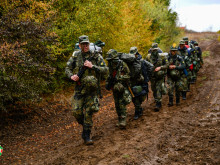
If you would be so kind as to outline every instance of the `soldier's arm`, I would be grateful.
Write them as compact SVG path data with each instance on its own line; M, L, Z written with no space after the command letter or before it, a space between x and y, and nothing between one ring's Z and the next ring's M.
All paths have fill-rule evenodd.
M183 59L184 58L179 57L178 59L180 62L180 66L176 66L175 69L177 70L181 70L185 69L185 63Z
M123 68L121 72L121 74L118 78L118 81L121 81L126 82L130 80L130 72L129 68L126 63L123 62Z
M73 73L73 69L74 69L76 65L75 58L74 57L70 57L70 58L67 63L65 70L65 73L71 80L71 76L75 75Z
M169 63L167 58L165 56L165 59L163 59L163 65L161 66L161 70L165 70L168 69Z
M101 74L106 74L108 72L108 68L105 63L104 60L100 54L97 58L98 62L97 60L97 65L93 65L92 69L93 69L97 72Z

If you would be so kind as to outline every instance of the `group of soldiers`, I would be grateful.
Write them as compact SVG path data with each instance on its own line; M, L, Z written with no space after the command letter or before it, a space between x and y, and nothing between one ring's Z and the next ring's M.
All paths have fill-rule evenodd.
M157 43L153 43L145 60L138 51L137 47L131 47L129 53L124 53L118 52L114 49L110 49L107 53L108 66L106 65L99 48L96 50L91 48L88 36L84 35L79 37L79 50L75 51L68 61L65 72L68 77L75 82L75 87L74 94L72 98L72 112L78 123L83 126L82 137L86 145L91 145L93 142L90 136L93 123L92 118L93 114L99 111L100 78L107 74L108 76L105 86L107 90L112 90L115 104L115 108L118 116L118 121L117 126L121 129L125 129L127 113L126 106L132 102L135 108L134 115L134 119L136 120L142 116L143 112L142 104L148 97L149 90L148 86L149 80L150 82L155 102L155 107L154 109L157 113L162 107L162 96L168 93L169 99L168 106L173 106L174 92L175 90L176 105L180 105L180 96L184 101L186 98L186 93L190 91L190 84L195 83L197 73L202 66L203 62L202 57L202 53L196 41L191 41L189 42L187 37L185 37L180 41L178 45L173 44L170 49L170 53L163 53Z

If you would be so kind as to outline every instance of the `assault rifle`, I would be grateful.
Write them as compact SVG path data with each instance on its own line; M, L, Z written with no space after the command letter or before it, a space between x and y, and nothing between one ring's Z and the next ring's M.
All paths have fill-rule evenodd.
M89 67L87 67L83 65L79 70L77 74L77 75L79 78L80 79L81 79L83 75L88 68ZM93 56L91 56L86 60L91 61L92 60Z

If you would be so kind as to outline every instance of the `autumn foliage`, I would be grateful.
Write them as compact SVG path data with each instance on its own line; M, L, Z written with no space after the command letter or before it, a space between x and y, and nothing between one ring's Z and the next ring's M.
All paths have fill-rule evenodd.
M136 46L144 56L153 42L158 42L164 50L181 35L181 31L176 27L177 14L169 9L169 0L136 0L132 1L126 0L101 0L97 1L91 0L55 0L51 1L47 0L36 1L28 0L4 0L0 2L0 87L1 91L0 96L0 110L7 110L8 106L18 103L26 103L35 102L40 99L41 95L47 93L53 93L68 85L64 73L64 69L67 60L72 53L79 36L85 34L90 37L90 41L94 42L100 39L106 43L103 56L105 57L105 52L112 48L122 52L128 52L131 46Z

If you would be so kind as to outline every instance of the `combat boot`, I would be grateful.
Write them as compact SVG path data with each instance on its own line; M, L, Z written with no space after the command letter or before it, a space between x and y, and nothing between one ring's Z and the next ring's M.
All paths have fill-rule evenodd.
M182 93L182 99L185 100L186 100L186 92L184 90Z
M137 120L139 117L139 111L135 109L134 120Z
M169 96L169 101L168 105L169 107L173 106L173 97Z
M90 139L91 130L84 130L84 141L86 145L93 145L93 141Z
M180 97L178 95L176 98L176 106L179 106L180 104Z
M158 112L161 108L162 107L161 102L156 102L156 106L154 110L156 112Z
M124 115L123 118L122 116L119 124L119 128L121 129L125 129L126 127L126 117Z
M134 120L136 120L142 116L143 112L143 108L139 108L138 110L136 107L135 111Z

